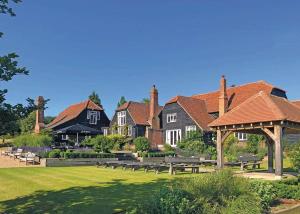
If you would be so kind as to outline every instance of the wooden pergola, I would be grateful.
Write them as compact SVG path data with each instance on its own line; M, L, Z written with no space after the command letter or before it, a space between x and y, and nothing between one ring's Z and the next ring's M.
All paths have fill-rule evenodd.
M236 132L264 135L266 137L266 141L268 148L268 171L274 173L273 160L275 155L275 176L282 176L283 172L283 140L285 135L290 134L300 133L300 108L286 99L261 92L250 98L238 106L217 119L208 125L217 133L217 164L218 168L224 168L224 153L223 146L224 142L229 135Z

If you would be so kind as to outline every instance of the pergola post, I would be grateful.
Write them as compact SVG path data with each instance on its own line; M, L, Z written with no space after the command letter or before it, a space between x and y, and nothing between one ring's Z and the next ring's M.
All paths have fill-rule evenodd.
M222 134L221 130L217 130L217 167L218 169L222 169L224 166L224 153L223 149Z
M274 172L273 163L273 151L274 153L273 144L274 144L270 138L267 138L266 143L267 143L268 151L268 172L272 173Z
M283 172L283 149L282 145L283 137L283 128L279 125L275 125L274 127L275 143L275 175L278 176L282 176Z

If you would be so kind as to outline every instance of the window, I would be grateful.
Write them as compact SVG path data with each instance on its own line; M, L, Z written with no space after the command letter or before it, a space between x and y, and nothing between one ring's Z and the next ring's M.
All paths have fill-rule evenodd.
M69 136L64 134L60 137L63 137L60 139L64 140L68 140L69 138Z
M132 136L132 126L128 126L128 136Z
M118 119L118 126L124 126L126 123L126 111L122 111L117 113Z
M176 122L177 118L177 113L173 113L171 114L167 114L167 123L169 123Z
M172 146L172 147L176 147L177 141L178 143L181 139L181 130L179 129L175 129L177 130L167 130L166 133L166 143Z
M184 137L188 138L191 137L191 133L192 133L196 131L196 126L194 125L190 125L192 126L186 126L185 128L185 132L186 136Z
M118 133L119 135L123 135L123 127L118 127Z
M105 128L103 130L103 135L106 136L108 135L108 130L109 129Z
M91 124L96 125L98 120L100 120L100 112L96 111L90 111L90 109L87 113L87 119L89 120L89 124Z
M245 133L235 133L235 137L240 141L246 141L247 139L247 134Z

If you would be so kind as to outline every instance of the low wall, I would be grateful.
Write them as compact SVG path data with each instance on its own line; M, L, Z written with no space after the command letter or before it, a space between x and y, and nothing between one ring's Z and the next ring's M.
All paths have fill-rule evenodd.
M84 158L68 159L50 158L44 158L40 160L40 165L46 167L55 167L74 166L91 166L96 165L97 162L102 161L110 161L119 160L116 158Z

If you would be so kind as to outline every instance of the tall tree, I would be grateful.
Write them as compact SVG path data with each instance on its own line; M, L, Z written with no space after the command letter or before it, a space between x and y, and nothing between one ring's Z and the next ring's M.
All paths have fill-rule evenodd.
M27 69L24 67L18 67L18 63L16 60L19 56L15 53L9 53L9 54L2 56L0 56L0 81L7 81L11 80L14 76L19 74L23 74L27 75L29 73ZM11 16L15 16L16 15L12 9L9 5L10 2L18 3L22 1L23 0L0 0L0 14L7 14ZM5 98L5 94L7 93L7 89L4 89L0 90L0 104L4 102ZM0 32L0 37L2 37L4 33Z
M120 100L117 105L119 107L127 102L124 96L123 95L120 99Z
M146 104L149 104L150 103L150 99L148 98L143 98L142 102Z
M101 99L100 99L98 94L94 91L91 93L91 96L90 94L88 98L94 102L96 104L100 106L101 106Z

